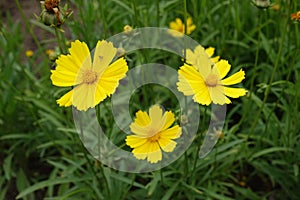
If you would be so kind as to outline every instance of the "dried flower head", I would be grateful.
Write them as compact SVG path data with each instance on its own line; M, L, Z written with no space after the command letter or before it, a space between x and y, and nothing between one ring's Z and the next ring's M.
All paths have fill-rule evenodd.
M57 27L61 26L67 18L71 16L72 12L69 8L68 10L68 6L66 5L63 7L60 6L60 0L44 0L46 1L41 1L42 9L40 16L40 18L39 16L41 22L48 26L52 26Z

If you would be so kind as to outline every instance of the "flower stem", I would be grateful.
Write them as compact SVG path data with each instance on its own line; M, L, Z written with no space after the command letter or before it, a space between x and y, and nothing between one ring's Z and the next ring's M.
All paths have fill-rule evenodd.
M65 53L64 50L60 36L60 35L59 31L57 27L54 27L55 33L55 34L57 41L61 54L64 54Z
M100 3L100 9L102 21L103 29L104 38L107 38L107 26L104 13L104 8L103 1L101 0L100 1L99 5Z
M280 60L283 48L283 44L284 44L287 31L287 27L289 23L288 22L289 18L286 18L286 21L284 26L282 35L279 48L277 54L273 70L270 78L269 83L266 88L264 95L264 98L262 104L259 109L250 130L250 134L252 134L255 126L260 118L259 116L260 116L267 101L269 93L270 93L271 85L275 77L275 75L278 70ZM290 6L289 7L290 9Z

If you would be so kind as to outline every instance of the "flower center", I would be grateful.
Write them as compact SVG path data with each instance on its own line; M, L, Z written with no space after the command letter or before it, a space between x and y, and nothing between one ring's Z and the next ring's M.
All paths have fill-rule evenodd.
M218 85L218 76L214 74L210 74L206 79L205 84L209 87L214 87Z
M157 133L153 133L151 130L149 133L148 141L153 142L157 142L160 138L160 133L159 132Z
M97 73L91 70L86 70L83 75L83 82L89 84L90 84L94 83L97 79Z
M184 33L185 29L184 30L184 25L180 27L179 28L179 32Z

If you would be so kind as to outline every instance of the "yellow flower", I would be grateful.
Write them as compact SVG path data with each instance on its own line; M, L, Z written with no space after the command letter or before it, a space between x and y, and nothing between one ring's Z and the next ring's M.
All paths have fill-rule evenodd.
M68 55L61 55L56 61L56 69L51 71L51 79L54 86L65 87L74 86L74 88L57 100L58 105L67 107L73 105L79 110L86 110L94 107L113 93L119 84L119 80L123 78L128 70L127 64L124 58L121 58L110 64L117 53L117 49L113 47L113 43L102 40L98 42L95 49L93 60L91 59L91 55L86 43L78 41L72 42L69 50L70 54Z
M49 50L46 50L46 54L47 54L49 59L51 60L55 60L57 57L57 55L55 51L51 49L47 49Z
M178 70L178 77L179 81L177 82L178 90L184 93L184 95L189 96L193 95L194 101L200 104L207 105L213 103L222 105L232 103L228 97L237 98L246 94L246 90L242 88L235 88L227 87L225 86L236 84L241 82L245 78L245 74L243 70L240 71L227 78L223 79L228 73L231 67L227 60L221 60L215 63L208 56L204 48L198 45L198 48L193 55L191 50L187 50L187 52L190 51L191 55L190 60L188 59L193 66L185 64Z
M296 12L298 13L294 13L290 15L291 19L292 20L296 20L296 21L300 20L300 11Z
M130 34L132 32L133 28L129 25L125 25L123 29L123 32L126 34Z
M172 36L177 37L183 37L185 33L185 26L181 19L180 18L176 18L175 21L170 22L169 26L171 30L168 30L168 31ZM187 27L186 34L188 35L196 29L196 26L193 24L192 19L193 18L188 18L187 21Z
M54 50L52 49L48 49L47 51L46 49L46 53L49 57L50 54L54 53Z
M271 7L272 10L277 11L280 9L280 5L278 4L273 4Z
M152 163L156 163L162 160L162 150L165 152L172 152L175 148L177 143L172 140L179 138L181 134L181 128L177 125L169 128L175 120L174 114L170 111L163 113L162 109L157 105L153 105L149 110L149 114L140 110L136 113L136 117L134 121L130 126L131 132L135 133L126 137L126 144L133 149L132 154L138 159L147 159L148 162Z
M31 57L33 56L33 51L31 50L27 50L25 53L26 57L30 58Z

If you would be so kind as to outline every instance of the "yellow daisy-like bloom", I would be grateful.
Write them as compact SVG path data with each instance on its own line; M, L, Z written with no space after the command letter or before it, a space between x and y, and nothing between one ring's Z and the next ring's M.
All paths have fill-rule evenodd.
M185 25L180 18L176 18L175 21L170 22L169 26L171 30L168 30L168 31L172 36L177 37L183 37L185 33ZM187 27L186 34L188 35L196 29L196 26L193 24L192 19L193 18L188 18L187 21Z
M123 32L126 34L130 34L133 30L133 28L129 25L125 25L123 29Z
M179 81L177 82L178 90L182 92L187 96L193 95L194 101L200 104L207 105L213 103L222 105L232 103L228 97L237 98L246 94L246 90L242 88L237 88L225 87L227 86L236 84L241 82L245 77L245 73L242 69L238 72L227 78L223 79L228 73L231 67L227 60L221 60L215 63L208 56L204 48L198 45L198 48L193 55L191 50L189 50L191 54L187 61L193 65L184 64L178 71L178 77Z
M300 19L300 11L296 12L298 13L294 13L290 15L292 21L293 20L299 21Z
M132 154L138 159L147 159L148 162L152 163L156 163L162 160L162 150L165 152L172 152L175 148L177 143L172 140L179 138L181 134L181 129L178 125L168 128L174 123L175 119L174 115L171 111L163 112L161 108L157 105L153 105L149 110L149 114L140 110L136 113L136 117L134 121L130 126L131 132L135 134L126 137L126 144L133 149Z
M27 50L25 53L26 57L30 58L31 57L33 56L33 51L31 50Z
M107 97L113 94L119 83L119 80L123 78L128 70L127 64L124 58L121 58L110 64L117 53L117 49L113 47L113 43L102 40L98 42L95 49L93 60L92 60L90 52L86 43L78 41L72 42L69 50L70 54L68 55L61 55L56 61L56 69L51 71L51 79L54 86L65 87L74 86L74 88L57 100L58 105L67 107L73 105L79 110L83 110L85 111L89 108L93 108Z

